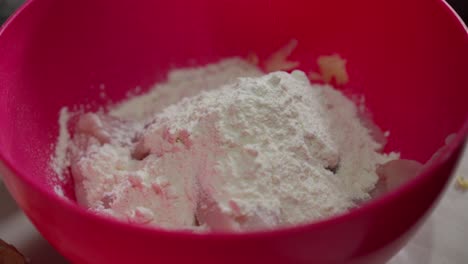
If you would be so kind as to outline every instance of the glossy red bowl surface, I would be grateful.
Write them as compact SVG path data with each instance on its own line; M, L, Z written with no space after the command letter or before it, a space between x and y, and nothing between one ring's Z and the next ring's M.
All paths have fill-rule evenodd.
M468 130L468 39L466 27L444 1L436 0L351 1L327 0L200 0L196 1L178 0L164 1L82 0L78 1L30 0L2 27L0 33L0 170L8 188L18 203L39 230L58 251L75 263L325 263L383 263L402 247L429 213L446 185L458 158ZM236 55L244 56L253 50L263 59L292 38L299 40L299 46L291 57L300 61L303 71L317 70L315 61L319 55L338 53L346 59L351 82L343 88L348 92L364 96L377 124L391 133L388 149L401 151L402 157L425 162L442 146L446 137L454 131L458 135L421 174L397 190L346 214L313 224L273 231L244 234L196 234L167 231L132 225L94 215L79 207L72 201L58 197L49 183L51 175L48 164L58 132L58 112L61 107L91 102L94 106L104 103L99 96L99 85L104 84L109 97L115 101L122 99L127 91L138 86L148 89L154 83L162 80L170 68L190 65L192 59L201 64Z

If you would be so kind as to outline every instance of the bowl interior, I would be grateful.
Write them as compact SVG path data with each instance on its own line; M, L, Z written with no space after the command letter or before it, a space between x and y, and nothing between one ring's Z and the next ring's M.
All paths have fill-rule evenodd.
M253 51L262 59L292 39L297 39L299 43L291 58L301 62L300 68L306 71L317 70L316 62L317 56L337 53L346 59L351 82L342 88L349 94L363 95L376 123L391 133L387 149L401 151L402 157L424 162L442 145L446 136L460 129L467 117L468 79L468 39L465 29L441 1L412 1L400 0L379 2L371 0L356 1L320 0L315 1L297 0L284 1L256 0L219 1L215 0L186 1L182 0L162 1L140 1L134 4L121 0L86 0L76 1L43 0L30 2L28 7L4 28L0 37L0 154L20 172L22 176L50 191L49 179L51 175L48 164L58 132L58 113L61 107L88 104L94 108L108 101L99 97L100 86L104 85L108 97L115 102L125 97L126 92L138 86L147 89L156 82L164 80L166 72L171 68L211 62L228 56L244 56Z

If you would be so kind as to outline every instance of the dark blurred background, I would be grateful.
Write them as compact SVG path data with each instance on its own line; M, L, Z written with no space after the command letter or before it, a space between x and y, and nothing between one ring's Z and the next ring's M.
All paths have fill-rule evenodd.
M453 8L455 9L465 22L465 24L468 24L468 0L448 0L447 2L452 5Z
M24 1L25 0L0 0L0 24L2 24L12 12L18 8ZM467 24L468 24L468 0L447 0L454 8L460 15Z

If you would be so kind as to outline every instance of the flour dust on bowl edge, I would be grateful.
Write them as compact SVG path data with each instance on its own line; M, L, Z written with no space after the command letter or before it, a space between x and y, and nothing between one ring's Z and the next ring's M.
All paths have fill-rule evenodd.
M180 263L184 262L225 263L384 263L401 248L428 214L444 188L458 157L468 130L467 111L464 100L467 96L468 40L466 29L450 8L443 1L393 1L388 3L336 1L210 1L144 1L132 6L125 1L87 0L72 3L55 0L31 0L2 27L0 35L0 140L1 172L8 188L18 203L42 234L61 253L74 263L120 263L156 261L163 263ZM61 106L90 102L105 103L98 95L99 85L105 84L109 99L117 101L125 97L127 91L138 86L144 90L162 79L170 68L193 65L189 58L202 65L223 58L255 52L261 59L276 50L293 37L300 43L290 58L301 62L300 69L306 71L316 70L315 60L320 55L337 53L347 59L350 81L342 90L354 94L363 95L376 123L391 134L387 149L400 151L403 158L425 162L442 146L447 135L458 131L457 135L419 176L399 189L350 213L313 224L272 231L241 234L195 234L183 232L171 232L126 224L91 214L71 202L56 195L48 182L49 171L48 162L58 130L57 114Z

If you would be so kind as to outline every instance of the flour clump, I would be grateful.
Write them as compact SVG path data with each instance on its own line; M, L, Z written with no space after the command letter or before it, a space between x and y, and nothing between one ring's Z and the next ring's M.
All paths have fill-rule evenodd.
M312 85L302 71L263 73L240 59L231 59L189 71L180 71L165 83L159 85L163 92L156 90L116 106L108 114L88 113L80 116L68 148L77 201L90 210L140 224L149 224L171 229L200 229L218 231L243 231L275 228L311 222L345 212L368 199L378 180L376 171L379 165L398 158L398 153L384 154L380 152L381 146L362 123L356 105L340 92L327 85ZM189 80L195 80L195 90L189 92ZM218 75L208 77L206 68ZM159 105L158 98L165 98L164 102ZM170 87L177 87L171 95Z

